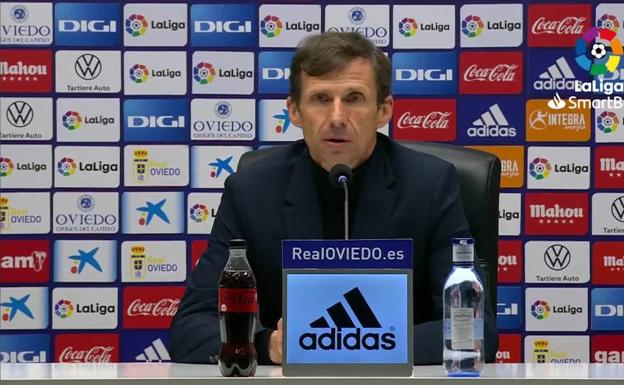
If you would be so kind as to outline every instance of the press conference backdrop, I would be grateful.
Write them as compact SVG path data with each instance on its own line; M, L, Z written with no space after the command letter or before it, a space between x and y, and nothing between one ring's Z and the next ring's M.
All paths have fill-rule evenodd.
M1 291L0 318L2 362L70 362L167 361L168 328L184 289L184 279L206 247L225 179L235 170L241 154L253 148L298 140L302 132L289 121L285 107L289 61L300 38L327 30L359 31L374 41L392 59L392 90L396 100L393 121L383 130L396 140L438 141L474 147L497 154L503 162L497 311L500 340L499 362L624 362L624 109L621 103L624 75L621 43L624 39L624 4L602 2L464 4L411 1L378 1L376 5L322 1L258 3L171 2L3 2L0 6L0 120L2 145L0 149L0 271ZM590 72L605 80L593 91ZM574 60L592 54L596 60ZM601 44L592 44L599 33Z

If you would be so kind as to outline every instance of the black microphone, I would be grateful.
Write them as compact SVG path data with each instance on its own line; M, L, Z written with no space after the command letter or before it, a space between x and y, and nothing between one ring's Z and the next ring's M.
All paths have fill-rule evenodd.
M353 176L352 171L350 167L344 164L339 163L333 166L329 172L330 181L335 187L344 189L345 196L344 201L344 219L345 239L349 239L349 218L348 185L351 181Z

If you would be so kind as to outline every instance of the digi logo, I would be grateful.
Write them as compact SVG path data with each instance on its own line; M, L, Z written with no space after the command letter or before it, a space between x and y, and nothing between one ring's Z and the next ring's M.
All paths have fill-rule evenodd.
M257 45L258 10L255 4L193 4L191 7L190 18L192 27L191 36L191 45L197 47L251 47Z
M55 16L55 44L61 46L115 46L119 45L121 36L120 31L117 27L119 22L119 15L120 11L119 4L101 4L94 2L92 3L57 3L55 6L54 18Z

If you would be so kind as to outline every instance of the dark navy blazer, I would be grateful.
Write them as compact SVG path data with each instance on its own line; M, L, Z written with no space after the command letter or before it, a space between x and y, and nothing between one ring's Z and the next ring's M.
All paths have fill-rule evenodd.
M213 228L208 248L187 280L187 288L171 327L169 350L174 361L200 363L213 362L219 348L220 335L217 314L217 291L220 274L228 258L228 241L234 238L247 239L249 261L257 279L260 327L256 335L259 363L269 364L267 347L269 334L282 314L281 240L286 239L321 239L323 234L320 203L312 172L312 162L307 147L302 140L282 147L272 156L228 177ZM357 204L351 238L413 238L413 291L415 364L436 364L442 362L442 293L443 285L452 265L450 238L470 236L459 194L456 172L451 164L432 156L416 152L393 142L383 135L379 135L369 170L364 177ZM485 336L487 362L493 362L498 343L494 315L491 304L486 303Z

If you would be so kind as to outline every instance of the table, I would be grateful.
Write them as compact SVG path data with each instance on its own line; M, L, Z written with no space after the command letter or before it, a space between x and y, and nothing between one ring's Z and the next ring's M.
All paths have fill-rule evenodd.
M149 384L162 385L176 384L187 385L208 385L232 381L242 384L268 385L273 384L290 384L305 385L310 384L365 385L410 384L439 385L461 382L462 385L482 384L486 382L490 384L521 385L533 384L562 385L572 384L577 385L594 383L624 385L624 364L487 364L481 378L464 378L458 379L444 377L441 366L415 366L412 378L355 378L333 377L304 378L298 377L282 377L281 368L264 366L258 368L256 377L243 379L222 378L216 365L200 365L165 363L74 364L55 364L0 364L0 379L3 385L63 385L67 384L76 385L145 385Z

